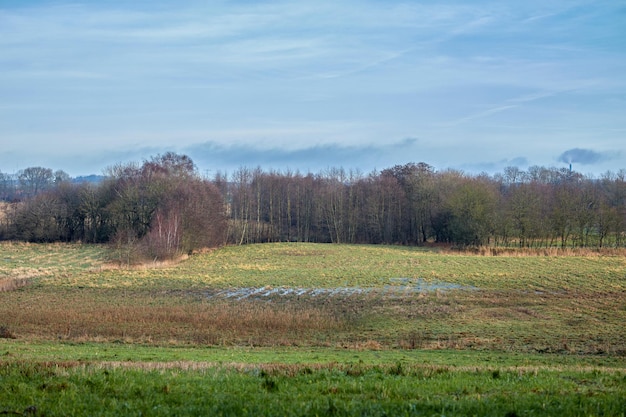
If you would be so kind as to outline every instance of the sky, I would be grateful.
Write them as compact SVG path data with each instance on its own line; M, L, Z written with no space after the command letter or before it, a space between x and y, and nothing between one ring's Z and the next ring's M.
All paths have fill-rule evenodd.
M522 1L398 1L394 0L206 1L126 1L0 0L0 172L13 173L33 165L63 170L73 176L99 174L116 163L139 162L170 151L190 156L203 174L232 173L242 167L317 173L335 167L367 173L411 162L426 162L438 170L454 169L469 173L500 173L507 165L525 169L530 166L567 167L593 176L626 168L626 2L612 0Z

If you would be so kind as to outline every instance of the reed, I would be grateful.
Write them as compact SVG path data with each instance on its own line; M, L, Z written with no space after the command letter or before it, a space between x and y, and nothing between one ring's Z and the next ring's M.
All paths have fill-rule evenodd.
M447 255L468 255L489 256L512 257L592 257L615 256L626 257L626 248L611 248L607 247L603 248L557 247L499 247L491 246L469 247L458 248L456 247L447 246L443 247L439 247L439 253Z
M192 303L187 305L150 305L150 298L140 297L130 304L118 305L90 301L48 304L33 304L17 313L0 310L2 314L11 317L11 324L19 338L50 339L81 341L120 341L126 343L164 343L209 345L236 344L271 346L276 345L292 345L302 341L314 340L318 334L329 334L346 327L346 322L327 309L305 305L281 306L251 302Z
M31 278L19 277L17 278L6 278L0 279L0 292L5 292L14 291L18 289L22 288L28 285L32 282Z

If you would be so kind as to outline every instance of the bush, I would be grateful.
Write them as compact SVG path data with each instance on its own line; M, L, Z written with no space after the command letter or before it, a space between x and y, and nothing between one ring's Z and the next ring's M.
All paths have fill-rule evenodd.
M6 326L4 325L0 325L0 338L11 339L16 339L16 337L12 331Z

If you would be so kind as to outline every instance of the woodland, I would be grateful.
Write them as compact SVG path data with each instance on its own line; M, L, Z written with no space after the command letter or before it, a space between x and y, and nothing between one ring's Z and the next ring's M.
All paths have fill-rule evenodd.
M198 250L229 244L276 242L358 243L408 245L444 244L459 247L581 247L592 249L626 246L626 171L608 172L599 178L590 178L570 169L533 166L525 170L510 166L496 175L471 175L455 170L438 171L424 162L400 165L367 174L336 168L314 173L241 168L231 174L218 173L212 178L201 176L192 159L185 155L166 153L138 163L119 164L108 168L99 182L76 182L63 172L40 167L27 168L14 175L0 173L0 239L33 242L77 242L110 244L114 258L122 262L167 259Z

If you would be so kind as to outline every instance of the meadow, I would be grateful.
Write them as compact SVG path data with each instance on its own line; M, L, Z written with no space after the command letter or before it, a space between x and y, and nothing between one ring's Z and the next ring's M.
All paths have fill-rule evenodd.
M626 404L626 256L609 252L551 253L502 252L498 255L448 252L434 248L284 243L226 247L171 263L124 268L108 263L106 248L94 245L1 243L0 248L0 413L132 415L273 415L624 415Z

